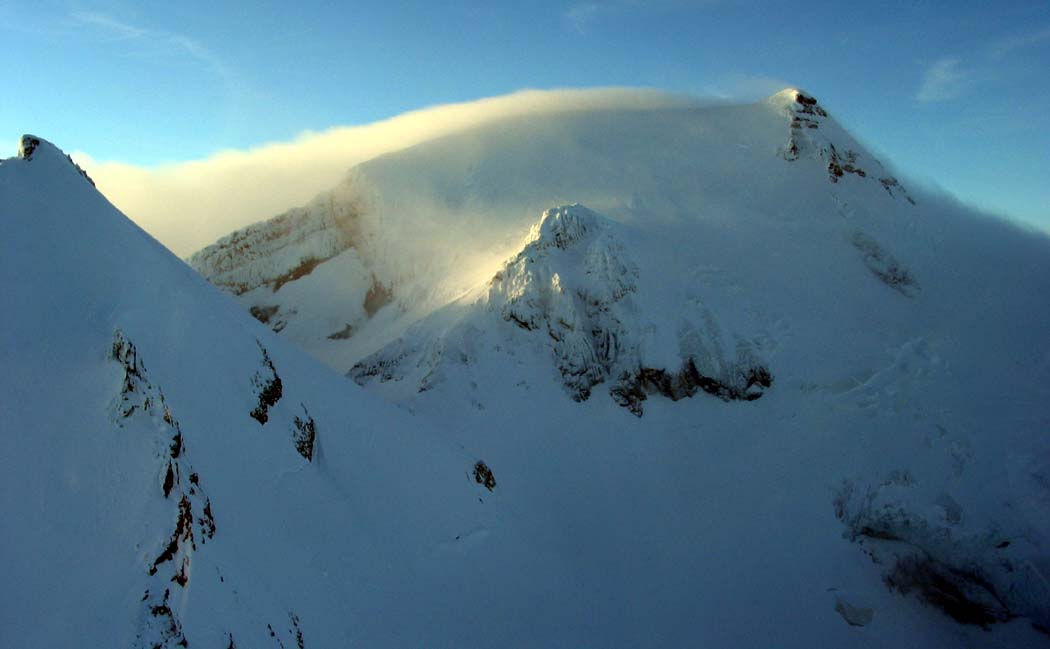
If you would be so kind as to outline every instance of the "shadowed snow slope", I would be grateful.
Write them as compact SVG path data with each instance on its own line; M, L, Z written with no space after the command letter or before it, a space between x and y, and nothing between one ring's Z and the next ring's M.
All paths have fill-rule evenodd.
M238 232L196 255L191 263L243 304L240 311L108 207L61 155L0 165L5 306L3 500L14 533L4 534L3 644L61 644L81 625L109 644L133 644L135 633L162 633L176 617L190 642L263 646L269 623L289 647L300 629L307 646L398 646L1027 647L1048 645L1050 550L1050 241L903 185L844 131L814 98L791 89L757 105L593 111L514 117L359 164L341 186L300 210ZM248 309L280 333L367 386L367 392L302 358L242 312Z
M32 154L0 163L2 298L5 324L0 385L0 500L5 519L0 544L4 579L0 594L0 645L28 647L109 646L132 647L228 647L295 646L300 633L308 647L426 645L437 619L453 619L442 584L456 591L485 579L452 550L455 540L485 526L487 492L469 476L475 461L396 409L388 407L279 340L110 206L53 145L38 139Z

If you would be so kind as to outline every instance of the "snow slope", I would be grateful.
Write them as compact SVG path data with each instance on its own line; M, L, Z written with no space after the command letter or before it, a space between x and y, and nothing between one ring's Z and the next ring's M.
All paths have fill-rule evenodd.
M488 491L471 476L476 459L440 437L427 425L383 404L275 337L109 205L58 150L44 140L0 164L0 282L5 324L0 385L0 500L4 514L0 539L0 647L257 647L420 646L435 637L462 645L471 633L467 623L446 624L468 613L448 600L445 589L486 588L456 539L466 539L493 518Z
M512 119L433 141L358 165L341 188L357 206L353 252L379 283L392 289L392 304L357 320L346 339L324 340L312 324L289 336L312 354L426 420L496 469L508 514L489 539L528 548L520 572L494 572L515 585L509 600L531 593L527 628L514 625L511 637L522 644L781 646L1043 646L1050 621L1050 438L1050 243L1044 235L1027 232L900 182L810 96L791 88L755 105L574 112ZM364 282L340 284L328 278L326 296L362 303ZM266 296L282 313L282 291L312 285L327 262ZM303 300L294 315L305 324L328 307ZM507 618L495 616L485 629L506 631ZM557 579L539 567L558 566Z

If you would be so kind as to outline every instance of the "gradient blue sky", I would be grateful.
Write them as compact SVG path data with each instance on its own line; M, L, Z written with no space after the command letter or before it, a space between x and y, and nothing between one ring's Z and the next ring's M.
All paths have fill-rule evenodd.
M7 91L0 105L0 123L12 143L23 132L33 132L99 160L116 160L142 165L201 158L218 151L289 139L303 131L373 121L425 106L501 94L523 88L645 86L692 94L758 98L789 84L808 89L866 144L911 178L938 184L966 201L1050 229L1050 2L900 2L854 3L813 1L653 0L498 2L323 2L74 1L0 2L0 26L5 51L0 67Z

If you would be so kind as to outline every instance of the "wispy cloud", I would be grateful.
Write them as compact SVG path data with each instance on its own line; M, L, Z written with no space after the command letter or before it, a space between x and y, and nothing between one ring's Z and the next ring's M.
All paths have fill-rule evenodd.
M178 255L185 256L235 229L306 203L320 192L333 188L354 164L434 138L517 115L539 115L575 111L696 105L696 99L656 91L618 88L582 90L523 91L510 95L424 109L367 125L334 128L320 133L306 133L291 141L274 143L251 149L225 151L202 160L150 167L94 160L88 153L72 152L73 156L88 172L108 199Z
M75 11L70 14L71 20L79 26L93 29L100 37L114 41L121 41L130 44L141 54L150 54L180 59L190 59L202 65L230 86L239 85L239 80L233 69L229 66L209 48L197 40L181 33L145 27L128 23L103 13L84 11Z
M1028 31L1021 31L990 40L982 47L975 48L963 58L956 56L945 56L927 66L915 97L921 103L943 102L959 97L966 89L1002 79L1010 70L1032 64L1029 55L1034 48L1050 47L1050 24Z
M593 2L586 2L572 5L565 13L564 17L568 20L575 30L582 34L586 32L587 25L601 9L600 4Z
M961 68L960 60L956 58L942 58L935 62L926 69L923 79L916 96L917 100L922 103L938 102L953 99L961 93L970 78L970 74Z
M118 21L100 13L78 11L71 14L71 18L79 24L98 28L108 32L119 39L134 40L147 38L151 31Z
M590 25L597 19L601 17L640 11L657 11L661 12L699 8L720 3L723 0L590 0L571 4L563 13L563 17L570 23L575 30L582 34L586 34Z
M1050 24L1038 30L1015 34L999 39L991 44L988 51L988 57L997 60L1002 59L1014 54L1019 51L1042 45L1050 45Z
M738 73L733 73L721 77L717 81L702 88L703 93L720 99L733 100L756 100L769 96L794 84L779 78L758 75Z

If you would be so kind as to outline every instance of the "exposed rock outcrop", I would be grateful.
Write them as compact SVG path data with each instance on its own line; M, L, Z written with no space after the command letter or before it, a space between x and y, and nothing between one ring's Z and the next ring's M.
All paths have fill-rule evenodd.
M125 377L112 414L118 426L133 417L143 417L160 423L158 453L160 489L164 497L174 503L173 509L174 527L146 569L148 586L143 593L137 646L156 648L187 647L176 604L171 595L173 589L185 589L189 586L192 560L198 547L214 537L217 530L211 502L204 491L199 474L193 470L185 456L185 444L180 425L170 409L160 388L149 381L148 374L135 346L119 329L114 335L111 357L123 366Z
M85 170L78 165L68 154L64 154L55 146L43 139L33 135L25 134L20 139L17 156L26 161L31 161L37 150L43 147L50 148L57 155L62 155L70 165L72 165L83 178L94 187L95 183L90 177Z
M571 205L546 211L528 235L524 248L493 278L489 291L489 307L506 321L526 330L544 332L550 340L556 365L566 388L576 401L590 398L592 387L605 381L626 350L628 334L620 303L637 290L638 268L608 229L603 218L583 206Z
M943 495L931 510L945 509L945 516L939 520L927 517L913 492L916 485L916 479L907 471L895 471L880 483L862 490L852 481L843 482L834 500L835 515L846 526L845 537L860 545L876 564L884 567L884 581L889 588L903 594L914 594L924 602L942 611L959 623L985 627L1017 617L1027 617L1039 628L1050 629L1050 585L1031 556L1003 538L1009 535L1000 529L966 530L954 499Z
M486 463L479 460L474 464L473 476L476 483L481 485L491 492L496 486L496 481L493 473Z
M303 410L303 415L295 417L293 423L293 441L297 452L301 455L308 461L313 460L316 437L316 424L304 405L300 404Z
M659 394L674 401L693 396L700 390L725 401L739 400L750 401L761 397L765 389L771 387L773 378L768 369L759 364L749 367L739 366L726 381L703 375L697 368L694 359L689 358L681 370L673 373L666 370L641 367L635 374L624 374L609 392L614 400L638 416L643 414L642 403L651 394Z
M37 147L41 144L41 140L35 136L28 134L21 136L17 156L27 161L31 160L33 154Z
M833 122L826 111L815 98L798 89L789 88L771 97L769 101L780 108L789 118L789 132L787 141L780 149L780 156L789 162L807 158L819 160L825 167L830 182L837 183L849 174L861 179L876 179L893 197L899 195L911 204L915 203L898 180L888 173L879 161L873 158L865 158L852 138Z
M872 274L889 287L906 296L913 296L919 289L918 283L910 271L892 255L885 250L877 241L860 231L856 231L851 236L850 240L853 246L861 253L863 261Z
M265 424L269 418L269 409L279 401L283 394L283 384L265 347L258 341L256 342L262 354L261 367L253 376L251 382L256 394L257 406L250 412L250 416L255 419L261 424Z
M306 207L296 208L273 218L238 230L190 256L188 263L212 283L237 296L264 285L275 292L285 284L310 274L322 263L353 246L357 232L358 208L354 203L339 199L333 194L320 197Z
M378 278L373 264L375 251L368 244L375 236L363 215L362 198L354 182L348 180L336 188L321 195L305 206L238 230L190 256L187 262L211 283L229 293L258 320L277 333L283 332L297 342L309 344L318 339L345 340L355 334L361 325L394 299L393 281ZM303 308L305 291L308 305L320 294L331 296L320 309ZM341 320L347 326L336 331L333 325Z

